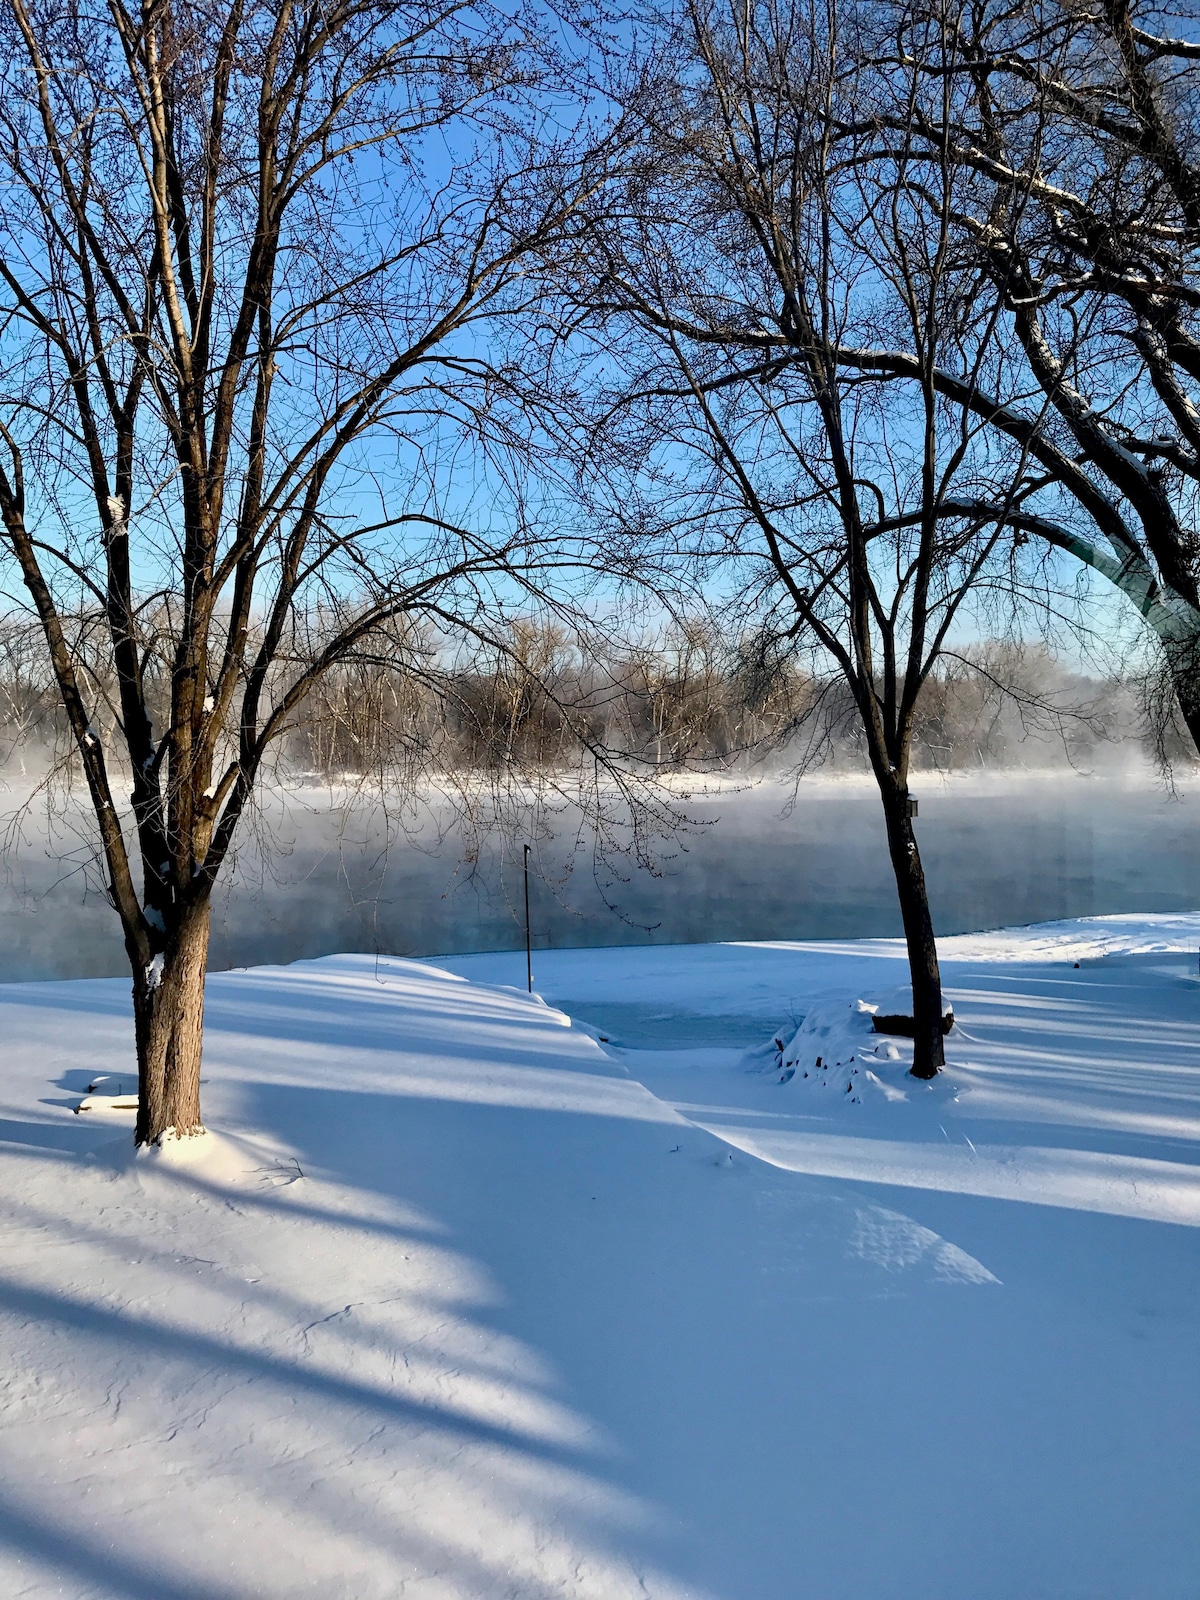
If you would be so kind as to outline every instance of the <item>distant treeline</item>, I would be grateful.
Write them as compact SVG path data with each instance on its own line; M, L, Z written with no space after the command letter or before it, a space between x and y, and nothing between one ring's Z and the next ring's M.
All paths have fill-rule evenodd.
M858 767L865 763L860 723L843 680L817 677L801 660L764 652L754 640L729 641L709 622L681 623L647 640L585 639L560 624L522 619L467 653L447 654L441 641L411 632L381 641L325 675L293 721L282 746L282 762L293 775L329 778L427 770L468 773L565 769L601 751L658 772L756 764ZM989 640L945 657L924 687L918 710L914 761L926 769L1090 761L1102 746L1124 738L1152 748L1150 724L1127 685L1068 671L1043 648ZM63 714L37 640L26 622L0 622L0 725L8 758L69 750ZM106 718L118 719L114 694L101 692ZM165 696L169 672L146 669ZM306 635L311 646L320 638L319 618Z

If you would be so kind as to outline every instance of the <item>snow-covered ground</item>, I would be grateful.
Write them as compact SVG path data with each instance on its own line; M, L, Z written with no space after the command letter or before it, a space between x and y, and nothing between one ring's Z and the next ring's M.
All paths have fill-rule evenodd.
M927 1089L906 1077L905 1042L875 1036L861 1003L896 1010L903 949L890 940L537 952L538 1001L524 995L524 956L464 956L428 964L355 955L211 978L205 1092L210 1135L189 1161L127 1157L128 1111L71 1109L100 1073L127 1091L132 1042L125 984L103 980L0 987L0 1383L0 1595L212 1600L309 1595L467 1600L675 1600L1194 1600L1200 1590L1200 916L1101 918L944 941L944 969L956 1016L946 1076Z

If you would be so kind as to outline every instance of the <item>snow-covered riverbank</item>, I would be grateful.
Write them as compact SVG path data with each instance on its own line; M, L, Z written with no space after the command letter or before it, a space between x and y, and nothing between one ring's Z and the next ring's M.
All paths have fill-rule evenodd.
M211 978L205 1093L214 1151L187 1166L124 1157L128 1112L71 1112L98 1073L128 1074L132 1048L126 985L119 980L2 987L0 1369L3 1373L0 1586L6 1594L184 1600L417 1594L451 1600L707 1596L707 1600L1192 1600L1200 1564L1200 979L1200 916L1115 919L945 941L945 970L958 1021L946 1080L914 1096L900 1049L867 1069L902 1095L825 1094L754 1049L823 1007L879 1002L903 975L900 948L887 941L542 952L534 972L545 1002L522 995L523 957L479 955L426 963L349 956Z

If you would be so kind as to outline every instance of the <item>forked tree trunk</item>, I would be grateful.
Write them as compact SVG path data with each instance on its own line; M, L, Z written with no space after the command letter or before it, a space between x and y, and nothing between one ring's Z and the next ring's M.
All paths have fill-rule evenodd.
M134 1142L139 1145L158 1142L169 1129L182 1138L203 1131L200 1115L200 1079L206 963L210 926L210 908L208 902L189 910L150 970L135 970L133 990L140 1093Z
M922 1079L933 1079L945 1064L942 1024L943 1012L939 962L923 869L908 807L908 789L898 786L883 796L890 854L895 876L907 948L912 989L914 1036L913 1076Z

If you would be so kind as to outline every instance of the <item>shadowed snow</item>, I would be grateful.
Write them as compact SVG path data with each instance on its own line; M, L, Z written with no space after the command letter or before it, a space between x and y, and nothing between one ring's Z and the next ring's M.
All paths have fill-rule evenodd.
M745 1050L825 1000L873 997L898 981L890 944L556 953L538 958L544 1001L521 994L512 956L462 958L459 977L430 964L349 956L210 979L203 1111L212 1135L190 1143L187 1160L128 1158L129 1112L71 1113L100 1073L126 1089L133 1039L126 984L104 980L0 989L5 1068L0 1084L0 1461L0 1583L5 1594L174 1600L421 1595L440 1600L1003 1600L1101 1595L1190 1600L1199 1563L1196 1249L1195 1207L1196 984L1162 944L1183 934L1144 923L1137 952L1084 967L970 949L946 963L963 1035L952 1039L954 1071L927 1096L827 1108L744 1061ZM626 1030L601 1047L609 1003ZM878 1071L904 1083L902 1054Z

